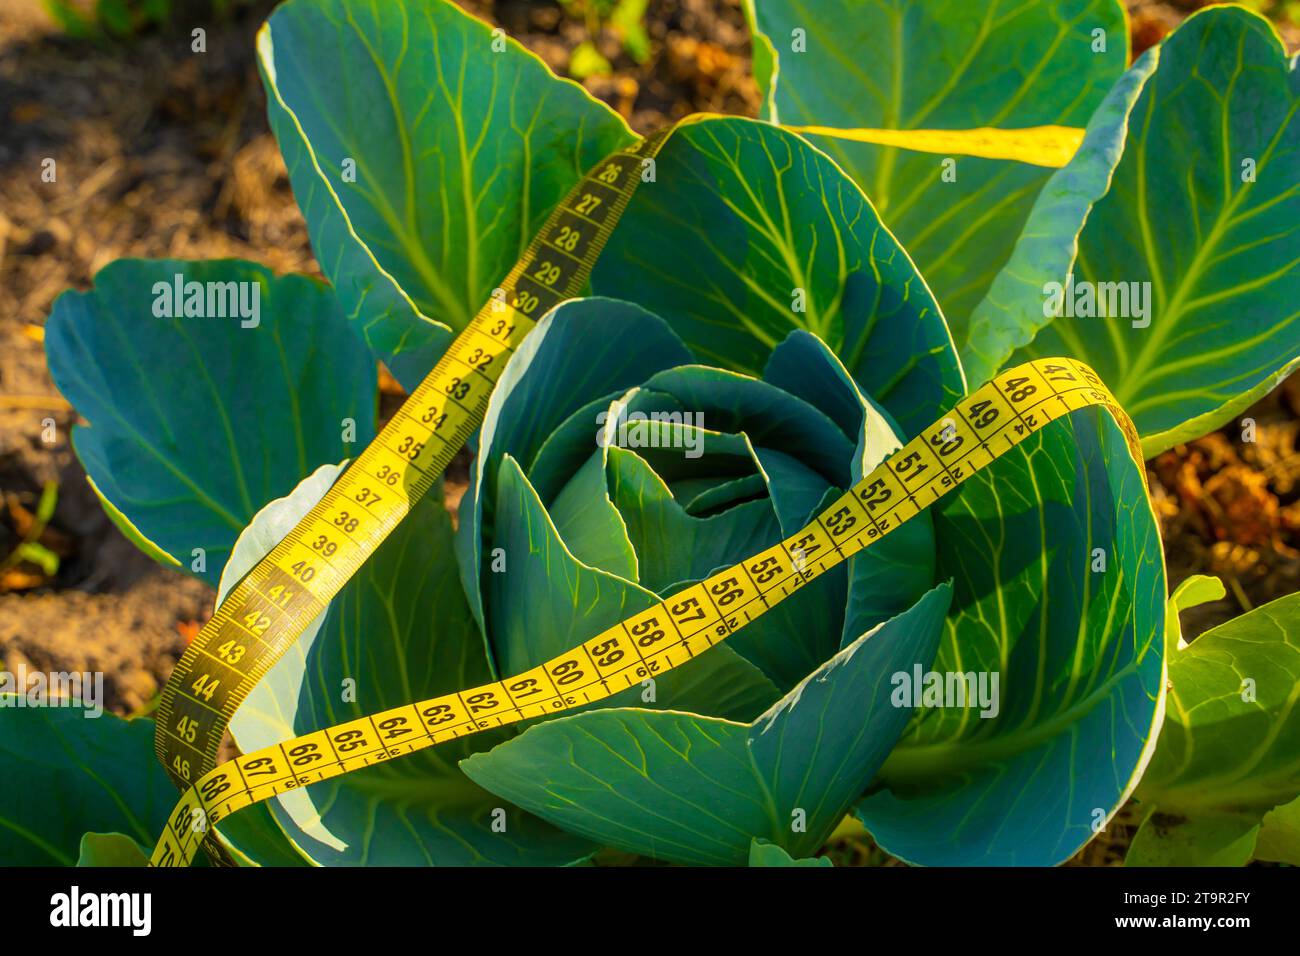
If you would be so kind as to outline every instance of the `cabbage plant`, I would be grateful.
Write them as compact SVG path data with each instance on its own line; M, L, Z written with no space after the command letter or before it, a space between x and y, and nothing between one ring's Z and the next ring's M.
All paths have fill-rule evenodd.
M781 540L999 369L1030 356L1066 355L1094 364L1131 412L1147 454L1226 422L1298 362L1296 69L1266 21L1237 8L1203 12L1128 68L1124 11L1112 0L806 4L750 0L763 118L695 117L670 134L596 264L589 295L554 308L509 361L476 440L467 489L451 515L438 488L419 504L242 706L230 729L244 753L314 729L527 670L674 592ZM1156 742L1195 735L1232 754L1240 724L1166 717L1169 676L1189 693L1230 694L1239 682L1195 664L1200 640L1180 650L1142 464L1109 414L1087 408L1038 432L913 521L691 662L581 710L464 739L282 795L221 822L220 837L238 862L253 864L561 864L609 860L615 851L678 864L806 863L849 816L890 853L916 864L1056 865L1093 838L1135 792L1149 813L1133 862L1169 818L1196 819L1177 763ZM140 548L226 591L304 514L375 431L376 357L412 388L492 292L556 204L599 158L634 141L623 120L506 37L441 0L289 0L257 38L269 114L327 283L239 262L119 261L56 303L45 337L54 380L86 420L73 443L109 515ZM25 862L134 860L162 827L173 793L149 746L150 722L0 709L0 757L35 783L0 795L0 855ZM1280 858L1283 828L1259 822L1299 791L1287 698L1266 656L1258 674L1282 757L1240 767L1252 798L1244 810L1225 786L1210 816L1235 815L1226 837ZM1078 127L1079 147L1065 166L870 144L859 132ZM1125 306L1090 314L1075 291L1133 291ZM49 764L51 751L109 773ZM54 780L75 806L49 806Z

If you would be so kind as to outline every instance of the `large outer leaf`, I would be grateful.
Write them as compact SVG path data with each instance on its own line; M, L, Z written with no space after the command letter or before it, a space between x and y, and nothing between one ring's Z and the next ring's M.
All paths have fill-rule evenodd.
M452 553L450 519L438 493L428 494L361 568L326 611L258 684L232 720L231 733L244 752L378 711L468 687L489 679L481 641L464 601ZM588 855L595 848L563 834L483 791L458 771L455 761L506 736L501 732L452 742L286 794L270 806L277 823L306 857L317 863L339 865L396 865L565 864ZM325 466L290 495L265 507L239 540L221 581L224 594L330 486L338 470ZM493 810L504 809L505 832L493 831ZM345 700L346 681L353 681L354 694Z
M1015 348L1029 343L1038 330L1052 320L1044 314L1045 285L1063 280L1078 251L1078 235L1094 203L1110 189L1111 177L1123 153L1131 110L1158 61L1159 47L1148 51L1117 81L1090 120L1083 141L1071 162L1054 174L1040 192L1011 257L971 316L966 339L961 346L961 359L971 382L986 382L997 373Z
M1135 327L1128 318L1055 318L1012 360L1068 354L1089 363L1110 386L1135 421L1148 456L1213 429L1246 408L1300 363L1300 74L1268 21L1239 8L1214 8L1190 18L1159 48L1158 65L1131 112L1123 154L1106 195L1092 207L1080 234L1077 216L1033 225L1079 241L1076 261L1069 241L1061 245L1054 281L1062 281L1073 265L1074 281L1150 283L1149 327ZM1041 317L1044 298L1042 287L1021 287L1017 297L997 306L1028 313L1035 301ZM1243 162L1255 163L1255 182L1243 182Z
M1287 596L1207 631L1186 646L1171 650L1169 706L1157 751L1135 795L1150 812L1130 850L1128 863L1222 864L1247 862L1254 852L1259 827L1271 811L1300 797L1300 595Z
M293 0L277 9L257 40L271 123L288 167L295 195L307 221L316 257L366 339L409 389L416 384L509 270L550 211L588 168L633 138L622 119L575 84L554 77L536 56L444 0ZM355 162L355 181L344 178L344 161Z
M684 124L672 134L657 157L656 180L638 189L593 273L593 288L599 293L635 301L665 318L698 357L710 364L758 376L774 347L795 329L811 330L836 352L864 390L893 414L908 436L937 418L966 387L946 324L921 276L854 183L818 150L799 137L766 124L738 118L712 118ZM795 290L803 290L806 311L794 311Z
M797 858L814 852L838 823L851 801L865 788L906 722L911 710L890 704L890 675L931 661L951 596L951 587L943 584L927 594L915 607L864 635L828 661L750 725L682 713L621 709L595 711L538 724L515 740L462 762L466 773L481 784L565 828L622 849L684 864L742 865L749 860L753 837L765 838ZM804 829L791 827L800 810Z
M978 707L924 710L881 770L885 788L859 805L859 816L883 848L910 861L927 864L1048 865L1067 859L1128 798L1154 745L1164 703L1163 630L1165 579L1159 536L1140 473L1129 454L1123 434L1108 415L1091 409L1047 427L966 483L936 517L941 574L955 577L955 597L935 671L997 674L1000 685L999 713L981 720ZM1093 571L1096 548L1104 549L1105 571Z
M82 837L87 831L121 833L149 847L165 825L177 793L153 752L154 721L145 719L126 721L107 713L91 720L81 708L18 708L0 707L0 816L0 865L75 865L79 859Z
M198 575L214 585L236 537L263 503L289 491L318 465L353 455L374 436L376 379L374 363L348 325L329 289L313 279L292 275L278 278L260 265L238 261L120 260L98 272L91 292L68 292L58 298L46 327L46 354L55 383L91 425L74 429L73 443L95 488L111 511L119 512L160 552L190 570L192 548L206 550L206 570ZM171 284L176 273L196 282L250 282L260 286L260 324L245 329L238 318L158 318L153 310L155 282ZM355 422L355 444L343 442L345 418Z
M896 129L963 129L981 127L1082 126L1127 63L1127 30L1121 5L1115 0L823 0L747 0L756 46L756 75L765 94L764 116L784 124ZM810 136L856 180L920 267L961 342L968 317L1007 258L1048 171L1025 164L974 158L956 159L956 182L942 181L942 156ZM1093 29L1106 30L1106 52L1093 53ZM807 52L794 52L792 30L805 30Z

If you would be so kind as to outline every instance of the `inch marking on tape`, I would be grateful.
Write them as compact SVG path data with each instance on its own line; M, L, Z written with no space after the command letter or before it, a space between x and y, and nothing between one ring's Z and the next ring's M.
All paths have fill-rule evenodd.
M196 818L212 825L229 814L282 793L457 738L598 701L677 666L720 643L803 586L889 534L1049 423L1080 408L1095 406L1108 410L1123 430L1135 460L1142 462L1136 429L1112 395L1090 367L1070 359L1049 359L1027 363L1006 371L962 400L951 412L896 451L794 535L701 582L672 595L539 666L512 677L358 718L249 753L207 772L186 789L154 851L152 866L187 865L205 838L191 824Z
M656 154L671 128L608 156L585 175L552 213L494 295L451 344L441 360L376 437L291 532L238 583L184 653L165 686L157 712L155 753L181 790L208 776L217 763L218 749L234 713L253 688L431 486L482 421L492 391L510 355L546 312L561 302L581 294L600 253L641 179L641 163ZM209 849L220 856L213 840Z

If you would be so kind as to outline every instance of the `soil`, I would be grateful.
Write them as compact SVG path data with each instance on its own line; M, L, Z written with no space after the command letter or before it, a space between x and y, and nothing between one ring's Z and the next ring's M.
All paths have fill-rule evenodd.
M54 298L66 288L87 289L97 269L118 257L248 258L282 271L319 273L272 134L253 58L253 34L275 3L264 0L229 1L224 19L201 18L207 30L207 54L191 53L188 28L146 32L126 42L74 40L58 32L37 0L0 0L0 326L0 666L105 672L106 707L122 715L146 711L185 645L212 610L211 588L155 564L134 549L106 519L69 444L76 413L58 396L45 365L41 333ZM1152 493L1164 532L1171 585L1193 572L1220 574L1230 586L1229 598L1184 615L1189 635L1300 587L1300 379L1293 379L1246 414L1256 422L1251 442L1238 424L1161 456L1150 467ZM696 110L756 116L759 94L749 74L749 38L738 0L655 0L646 15L652 56L638 65L608 28L594 40L614 72L587 79L586 85L643 132ZM555 2L461 0L467 10L503 27L563 76L574 48L588 36L583 21ZM1137 52L1148 47L1202 2L1129 0ZM832 848L840 862L889 863L865 838L848 837ZM1093 841L1080 863L1115 863L1130 827L1116 826L1107 841ZM23 540L37 540L59 558L57 570L5 559ZM42 489L57 491L57 507L44 530L34 516ZM47 157L57 160L57 182L41 182L41 163ZM401 389L385 378L385 408L395 408ZM1300 30L1281 25L1293 49L1300 44Z

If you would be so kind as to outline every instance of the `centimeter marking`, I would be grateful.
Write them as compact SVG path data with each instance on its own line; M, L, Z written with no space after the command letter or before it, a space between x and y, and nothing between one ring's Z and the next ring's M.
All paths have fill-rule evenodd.
M893 531L1049 423L1075 410L1096 405L1109 411L1121 427L1145 481L1138 438L1131 421L1095 373L1083 363L1063 358L1029 362L1003 373L958 403L949 415L921 432L792 536L632 616L549 661L513 677L358 718L258 750L206 771L187 786L152 854L151 866L184 866L193 859L213 823L245 807L292 790L469 734L560 712L600 700L683 663L723 641L806 584Z
M229 720L256 684L435 482L482 420L492 391L509 357L546 312L563 301L581 294L596 260L640 181L640 162L655 155L671 130L666 130L607 157L579 181L551 215L501 285L385 427L300 522L233 589L187 649L164 688L158 710L154 750L181 790L192 790L191 782L211 776Z

